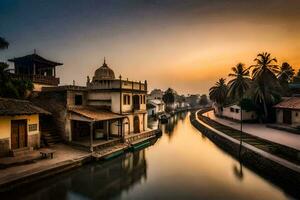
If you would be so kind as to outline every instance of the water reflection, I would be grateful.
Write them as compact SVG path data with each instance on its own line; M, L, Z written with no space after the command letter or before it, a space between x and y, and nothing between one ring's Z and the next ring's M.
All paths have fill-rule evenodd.
M43 200L52 199L58 200L65 199L120 199L124 200L139 199L230 199L273 199L287 199L289 198L281 189L262 178L220 149L190 124L188 112L173 116L168 124L161 125L156 121L149 121L149 126L154 128L160 126L163 133L162 137L153 145L143 150L127 154L107 162L90 164L77 169L71 172L60 175L35 184L31 184L26 188L17 191L13 191L5 196L8 199L39 199Z
M43 185L37 185L29 190L33 192L28 194L28 190L21 190L17 193L13 192L4 196L10 199L41 199L45 200L50 199L109 199L118 197L123 192L128 190L138 184L147 179L147 164L145 156L145 150L129 153L110 161L94 164L77 169L67 176L63 176L61 180L58 181L54 179L44 182ZM26 196L25 198L22 193Z

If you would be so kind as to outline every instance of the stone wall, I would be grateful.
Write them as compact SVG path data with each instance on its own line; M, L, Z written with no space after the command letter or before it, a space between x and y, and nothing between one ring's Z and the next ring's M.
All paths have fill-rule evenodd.
M9 149L10 147L9 142L9 138L4 138L6 139L0 139L0 157L5 156L7 156L9 153Z
M241 154L239 154L240 145L229 140L219 135L201 124L196 120L196 115L194 111L190 116L190 120L193 126L199 130L203 134L207 137L219 147L228 153L250 169L254 171L258 174L267 179L270 180L294 197L300 198L299 188L298 187L300 184L300 174L273 161L255 152L244 147L242 147Z
M38 149L40 146L40 134L31 134L33 135L28 135L28 145L29 147L33 147L34 149Z

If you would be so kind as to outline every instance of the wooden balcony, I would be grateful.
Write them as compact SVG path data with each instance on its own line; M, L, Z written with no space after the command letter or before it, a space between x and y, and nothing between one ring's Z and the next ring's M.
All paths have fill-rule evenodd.
M33 82L33 83L37 83L41 84L57 86L59 83L60 79L53 76L36 75L17 74L14 74L12 73L10 74L11 78L19 80L29 80Z

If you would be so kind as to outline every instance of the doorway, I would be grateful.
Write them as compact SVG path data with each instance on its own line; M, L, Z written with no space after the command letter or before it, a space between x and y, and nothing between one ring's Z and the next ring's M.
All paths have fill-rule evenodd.
M139 133L140 131L140 121L138 116L135 116L134 119L134 133Z
M27 120L12 120L11 123L11 149L14 149L23 148L27 146Z
M283 123L287 124L291 124L292 120L292 115L291 110L283 110Z

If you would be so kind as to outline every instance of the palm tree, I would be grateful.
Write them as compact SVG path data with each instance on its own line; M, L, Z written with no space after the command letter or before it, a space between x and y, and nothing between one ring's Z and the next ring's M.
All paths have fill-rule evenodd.
M283 95L288 95L289 93L289 89L288 85L292 80L294 76L295 72L291 65L288 64L290 63L284 62L281 66L277 77L281 86L283 90Z
M242 142L242 128L243 122L242 124L243 116L242 99L247 90L250 88L250 84L251 80L249 76L250 75L249 70L244 68L244 64L243 63L239 63L234 67L232 67L232 69L233 73L230 73L229 76L234 78L230 80L228 84L229 85L228 96L234 100L238 100L240 105L240 145L239 156L241 152Z
M209 96L211 100L215 101L218 105L219 109L220 107L222 108L226 102L227 92L228 92L228 88L225 82L225 80L224 78L220 78L216 83L215 86L214 86L209 89Z
M2 37L0 37L0 49L7 49L9 45L9 43Z
M231 73L227 76L232 77L234 78L230 80L228 84L229 85L228 96L234 100L236 100L240 101L244 95L246 91L250 88L250 82L251 82L249 70L244 68L244 64L243 63L239 63L234 67L232 67L232 69L233 73Z
M256 103L262 105L263 107L264 117L267 118L268 116L268 109L267 105L274 103L273 99L274 101L275 96L272 95L276 94L272 91L280 90L281 88L277 78L276 75L279 72L278 65L274 64L278 62L276 58L272 58L270 53L265 52L258 54L257 57L253 60L257 63L256 64L249 67L254 69L252 71L252 75L254 82L254 99Z

